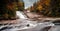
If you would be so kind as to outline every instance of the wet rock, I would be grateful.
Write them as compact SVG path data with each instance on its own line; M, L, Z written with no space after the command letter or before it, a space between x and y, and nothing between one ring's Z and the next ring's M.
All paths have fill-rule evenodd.
M41 31L48 31L51 27L52 26L47 26L49 27L46 27L40 30Z
M0 31L8 29L11 29L13 27L4 27L0 29Z
M0 24L1 27L3 24Z
M27 24L27 28L28 27L31 25Z

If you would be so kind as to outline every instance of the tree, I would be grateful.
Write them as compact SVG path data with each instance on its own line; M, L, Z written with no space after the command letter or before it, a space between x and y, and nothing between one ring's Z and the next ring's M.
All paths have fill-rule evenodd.
M55 17L60 17L60 0L41 0L36 3L33 4L35 5L33 5L35 10L39 12L40 14L41 12L44 16Z
M17 4L18 8L19 11L23 11L24 9L24 1L23 0L19 0Z
M16 0L0 0L0 19L16 19L16 6L17 8L16 4Z

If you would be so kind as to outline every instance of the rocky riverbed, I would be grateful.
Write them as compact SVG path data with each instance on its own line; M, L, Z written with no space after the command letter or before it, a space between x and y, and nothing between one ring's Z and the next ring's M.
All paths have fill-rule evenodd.
M45 22L44 23L37 23L37 21L22 20L21 18L20 21L18 20L18 22L16 24L5 24L5 25L4 24L0 26L0 31L39 31L43 29L46 30L46 29L43 28L46 28L46 27L50 29L51 27L53 27L54 25L53 23ZM49 28L50 27L50 28Z
M53 19L51 18L49 19L49 18L38 18L41 19L40 21L38 21L34 19L30 19L25 16L24 13L20 12L17 11L18 13L17 14L19 16L19 19L16 19L16 20L2 20L2 21L0 21L0 31L47 31L50 30L51 31L51 29L50 29L52 26L53 30L55 30L54 27L56 27L53 23L50 22L42 22L48 19L50 21L53 20L53 21L57 19ZM57 28L56 30L59 29ZM41 21L41 20L43 20Z

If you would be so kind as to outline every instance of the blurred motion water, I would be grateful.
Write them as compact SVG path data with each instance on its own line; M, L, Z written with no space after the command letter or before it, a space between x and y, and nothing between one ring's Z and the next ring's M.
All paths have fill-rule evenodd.
M16 15L20 18L22 19L26 19L27 17L24 13L20 11L16 11Z
M19 16L19 20L18 18L17 22L18 20L17 24L9 24L0 26L0 31L39 31L46 27L51 27L49 26L53 27L55 25L53 23L47 22L41 23L37 23L37 21L34 21L26 20L27 16L26 18L25 16L21 11L17 11L17 16ZM46 30L46 29L45 28L45 30ZM44 30L43 29L43 31L44 31Z

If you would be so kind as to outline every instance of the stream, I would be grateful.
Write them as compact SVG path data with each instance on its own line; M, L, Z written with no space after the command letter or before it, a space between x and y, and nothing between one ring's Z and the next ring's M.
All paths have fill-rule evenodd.
M46 28L47 27L47 28L50 28L53 27L54 25L53 23L50 23L51 22L37 23L37 21L30 21L30 20L25 20L25 19L29 19L29 18L27 18L27 16L23 12L20 11L16 11L16 14L20 18L18 19L18 23L17 24L7 24L7 25L2 25L2 26L0 26L0 31L41 31L42 30L43 31L47 30L43 28ZM44 29L44 30L43 29Z
M20 11L16 11L16 15L21 19L27 19L27 17L24 13Z

